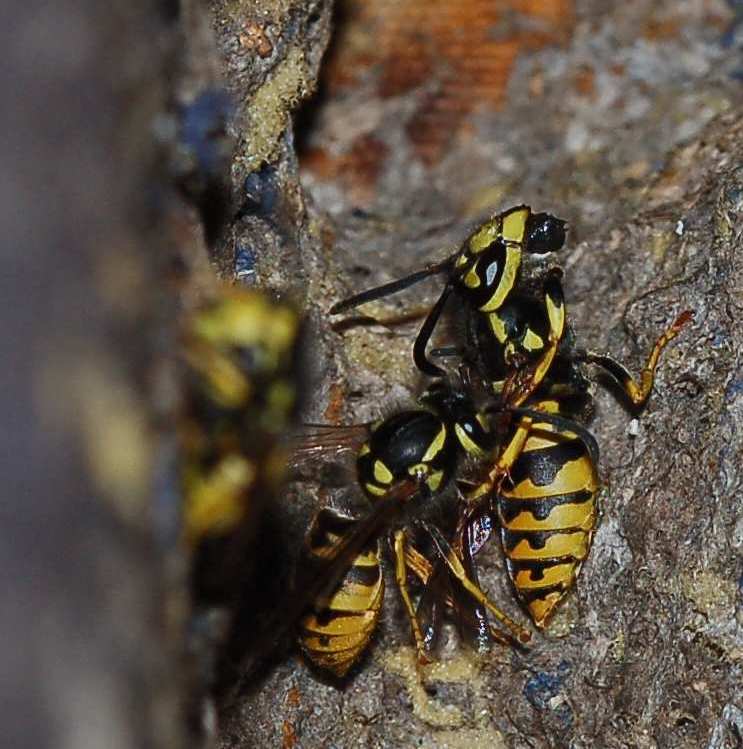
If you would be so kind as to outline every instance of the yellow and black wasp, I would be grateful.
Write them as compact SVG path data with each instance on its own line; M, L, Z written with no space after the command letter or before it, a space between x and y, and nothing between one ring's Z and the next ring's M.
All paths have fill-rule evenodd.
M286 448L282 438L294 424L301 401L300 372L302 349L302 322L294 306L255 289L229 287L187 319L182 336L182 355L185 384L184 413L180 430L183 498L182 526L184 542L192 552L194 597L201 602L219 601L234 594L234 586L239 583L258 516L264 503L277 494L286 473Z
M518 285L524 254L539 256L561 250L565 240L565 222L547 213L533 213L528 206L520 205L495 215L473 231L462 244L459 250L444 260L400 279L360 293L338 303L331 308L330 313L337 314L360 305L401 291L432 275L443 275L446 279L441 295L428 314L414 342L413 351L414 362L420 371L428 376L439 377L445 373L426 357L426 348L450 295L455 294L467 311L468 324L493 324L498 321L494 315ZM559 318L561 299L547 297L545 302L553 317ZM557 329L554 336L560 338Z
M598 516L597 498L599 493L598 450L595 441L587 439L584 422L592 413L592 399L585 364L596 364L618 382L636 409L643 407L650 395L661 352L692 316L686 311L657 340L637 382L623 365L607 355L577 349L571 330L567 331L548 370L528 390L526 402L532 415L518 417L511 425L506 439L498 449L487 479L465 495L468 514L483 506L495 514L509 574L516 592L537 627L544 628L559 603L573 586L589 551ZM485 353L481 346L475 363L480 373L499 393L508 388L508 380L522 363L541 360L548 341L549 315L538 297L514 294L499 311L500 347L490 347Z
M491 452L491 466L486 479L463 496L461 528L455 546L463 562L482 545L482 532L474 545L467 541L467 522L476 523L487 506L498 520L509 573L517 593L538 627L544 627L559 601L572 586L589 549L597 517L596 499L600 485L597 472L598 448L593 437L577 420L589 410L591 401L584 364L598 365L619 383L638 410L649 398L661 351L678 333L691 314L683 313L657 341L637 383L626 368L607 355L578 350L567 326L559 267L544 273L542 299L520 286L518 279L522 251L559 250L565 239L564 222L546 214L532 214L527 206L519 206L493 218L469 237L457 254L423 271L360 294L333 307L333 313L400 290L435 272L447 273L447 285L419 333L414 346L414 360L421 371L430 374L443 371L426 360L425 349L450 291L455 288L463 300L466 343L453 351L476 372L499 399L499 409L511 431ZM491 269L490 245L507 249L515 244L521 251L499 255L510 263L510 269L499 276L493 294L483 303L485 288L491 288L498 274ZM533 414L514 417L514 410L524 403ZM539 240L532 245L535 224ZM451 354L451 348L438 353Z
M409 572L428 584L433 566L410 539L413 529L421 529L442 569L437 574L439 586L445 584L448 604L456 609L470 630L483 621L482 608L490 612L517 643L528 642L530 634L504 614L487 598L435 522L430 519L434 496L441 494L454 477L464 455L480 461L489 456L493 445L489 413L477 407L468 388L441 380L433 382L419 399L421 407L398 412L373 425L359 425L307 436L302 449L312 451L324 443L333 449L343 441L350 447L355 438L358 484L372 503L372 510L360 520L327 508L317 514L307 539L307 560L296 589L301 592L298 607L306 611L299 621L299 641L309 661L341 678L363 654L378 622L385 588L380 566L384 537L388 535L394 558L395 577L421 661L426 659L428 635L415 608L408 584ZM489 626L487 635L502 641L508 636ZM527 409L515 409L515 413L534 415ZM429 601L438 606L439 599Z

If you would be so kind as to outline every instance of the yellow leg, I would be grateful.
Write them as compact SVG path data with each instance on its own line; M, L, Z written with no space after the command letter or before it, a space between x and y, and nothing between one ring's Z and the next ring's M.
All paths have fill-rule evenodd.
M424 664L429 662L425 649L424 640L407 585L406 540L405 531L397 530L394 535L395 571L396 580L410 623L418 654L419 663Z
M522 644L527 644L531 639L531 633L520 625L515 622L492 603L484 592L468 577L461 561L436 527L422 523L432 538L440 557L447 565L450 571L464 588L479 604L483 606L503 625L512 632L517 641Z
M522 451L528 436L532 421L528 416L520 419L519 424L513 436L489 472L487 477L474 489L466 494L465 498L467 502L474 502L499 489L500 485L505 477L509 474L510 469Z
M406 564L412 573L417 576L424 585L427 583L433 571L433 567L428 559L425 557L413 547L408 545L405 552ZM504 645L513 644L503 633L491 625L489 629L490 635L495 642ZM453 609L455 604L451 596L447 595L444 602L448 608Z
M619 383L635 407L639 408L645 404L653 388L655 372L663 349L677 336L685 324L692 319L693 313L687 310L677 317L673 324L657 339L640 374L639 384L632 376L625 366L609 356L590 352L583 352L578 358L601 367Z

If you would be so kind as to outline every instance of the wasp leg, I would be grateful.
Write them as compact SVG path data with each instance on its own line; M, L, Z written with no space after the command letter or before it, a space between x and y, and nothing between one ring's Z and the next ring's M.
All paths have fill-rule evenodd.
M412 546L408 545L405 551L406 563L411 572L416 575L424 586L428 584L431 577L436 573L436 569L427 558ZM430 631L424 634L424 640L428 650L432 649L438 635L436 617L431 617ZM511 640L499 630L489 624L489 633L494 642L504 645L512 644ZM451 594L447 592L443 602L448 608L454 610L456 604ZM440 561L439 564L446 564Z
M439 298L428 314L415 340L413 348L413 357L416 367L423 373L432 377L440 377L445 375L445 372L439 367L431 363L426 356L426 348L431 337L453 287L451 283L447 283L444 288Z
M480 501L499 489L504 478L508 476L511 468L522 451L528 437L532 421L531 417L525 416L520 420L515 432L484 480L464 496L468 503Z
M409 570L425 585L432 574L433 567L430 561L419 551L412 544L408 543L405 546L405 562Z
M422 521L419 523L430 535L440 559L446 564L450 571L463 587L477 602L483 606L504 626L513 634L517 642L521 644L527 644L531 639L531 633L512 619L492 603L484 592L468 576L461 561L441 533L436 527Z
M562 272L559 268L553 268L547 275L544 285L544 298L550 327L546 346L544 351L534 365L521 369L516 369L513 375L507 379L502 392L502 400L509 405L516 406L520 405L534 392L544 379L551 367L558 350L559 344L565 331L566 319L564 296L561 282Z
M410 623L417 650L419 664L425 664L431 661L426 655L425 642L423 636L408 589L407 583L406 544L407 539L404 530L397 530L394 534L395 575L398 588L406 610Z
M653 388L655 372L663 349L678 335L685 324L692 319L693 313L687 310L677 317L673 324L657 339L640 374L639 384L632 376L625 366L608 355L587 351L577 352L575 357L578 361L582 361L599 366L618 382L635 407L640 408L645 404Z

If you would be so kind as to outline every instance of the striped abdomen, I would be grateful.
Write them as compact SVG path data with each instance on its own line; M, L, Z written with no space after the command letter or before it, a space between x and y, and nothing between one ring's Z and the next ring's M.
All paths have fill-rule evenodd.
M315 609L302 618L299 625L299 642L306 657L319 668L329 671L342 678L364 652L377 626L384 593L384 581L379 560L381 547L378 543L355 558L336 589L325 603L316 602ZM349 531L356 522L352 519L326 508L317 514L308 538L307 554L321 562L329 558L333 558L344 533Z
M597 517L596 499L599 487L597 470L584 443L574 434L542 422L535 422L530 428L523 450L510 469L510 480L504 483L498 501L501 537L509 573L518 595L526 606L536 626L543 628L559 602L573 585L582 564L588 554ZM554 412L558 412L558 405L554 400L531 406Z

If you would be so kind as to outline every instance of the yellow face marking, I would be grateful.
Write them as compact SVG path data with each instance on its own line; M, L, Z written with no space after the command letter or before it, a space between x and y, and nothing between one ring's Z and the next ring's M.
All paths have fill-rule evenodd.
M430 463L442 449L445 443L447 435L446 425L442 424L440 431L434 439L426 452L422 458L422 463Z
M508 338L504 323L496 311L487 315L487 317L491 330L499 343L504 344Z
M477 421L485 432L490 433L490 425L487 418L484 414L478 412L475 417Z
M370 453L370 447L369 443L364 443L361 447L359 451L358 456L361 457Z
M469 288L476 288L480 286L480 279L477 273L477 267L475 262L465 275L463 280L465 285Z
M418 463L408 468L408 474L417 479L422 479L428 475L430 471L430 466L425 463Z
M461 445L466 452L477 457L483 457L485 454L483 450L470 437L462 426L458 422L455 426L455 433Z
M522 243L524 236L526 222L530 214L530 209L527 207L520 207L506 214L503 218L501 233L504 239L509 242Z
M467 264L470 260L469 256L463 251L457 258L455 262L455 268L460 268Z
M382 461L377 459L373 465L373 473L375 480L381 484L389 485L393 479L393 475Z
M426 484L431 492L436 492L439 488L442 482L443 478L443 471L439 470L432 473L430 475L426 480Z
M386 488L380 487L370 483L366 483L365 486L366 491L372 495L380 497L385 495L388 491Z
M505 267L501 279L494 293L486 303L479 308L482 312L492 312L501 307L509 293L511 292L515 284L516 278L521 265L521 249L517 246L509 245L506 249L506 254Z
M544 340L530 329L528 329L522 343L523 347L528 351L538 351L545 347Z
M476 255L480 253L492 244L493 241L497 239L500 233L501 221L500 216L496 216L483 224L470 238L468 244L468 248L471 253Z

